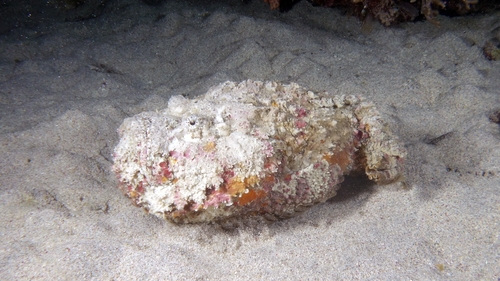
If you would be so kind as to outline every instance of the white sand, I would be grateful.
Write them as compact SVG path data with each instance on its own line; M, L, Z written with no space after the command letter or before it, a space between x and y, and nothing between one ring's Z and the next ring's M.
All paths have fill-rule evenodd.
M135 0L112 2L120 8L92 20L41 26L36 30L18 29L0 39L0 235L0 271L2 280L163 280L167 279L232 280L497 280L500 276L500 126L488 120L488 114L500 107L500 62L485 60L481 48L487 39L500 38L500 14L458 18L437 17L442 27L437 28L428 22L410 23L387 29L377 24L369 36L362 35L359 21L332 9L314 8L304 0L287 13L280 14L256 0L246 5L237 0L204 5L193 1L169 1L161 7L148 7ZM361 94L375 102L391 127L407 143L406 185L377 186L362 177L349 177L343 185L338 196L292 219L269 225L254 225L226 231L217 225L174 225L146 214L134 206L117 190L115 177L110 173L111 153L118 140L116 130L124 118L143 111L163 108L172 94L195 96L224 80L240 81L245 79L295 82L315 90L327 90L335 94Z

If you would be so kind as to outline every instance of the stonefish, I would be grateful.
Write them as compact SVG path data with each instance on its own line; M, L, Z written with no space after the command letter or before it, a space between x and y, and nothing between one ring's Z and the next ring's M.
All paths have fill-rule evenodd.
M294 83L261 82L248 80L240 83L226 82L210 89L206 94L194 99L187 99L181 96L173 96L169 101L167 108L159 112L144 112L124 120L118 131L120 140L114 151L114 164L112 168L119 180L119 187L137 206L141 206L154 215L176 222L192 223L196 222L219 221L235 217L259 215L271 219L287 218L306 208L335 196L344 175L354 170L363 170L370 179L380 183L387 183L400 179L406 150L396 137L388 131L374 105L356 96L334 96L326 92L316 93L305 89Z

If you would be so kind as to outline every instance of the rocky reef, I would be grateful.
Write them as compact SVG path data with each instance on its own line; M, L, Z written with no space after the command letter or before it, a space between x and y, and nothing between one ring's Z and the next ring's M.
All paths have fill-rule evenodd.
M499 7L498 1L482 0L449 0L445 1L437 0L309 0L313 5L325 7L340 7L346 9L347 14L356 16L362 20L368 26L372 20L377 20L387 26L396 23L411 21L424 18L435 24L438 24L434 17L440 13L452 16L462 15L473 12L483 12L498 9ZM268 3L271 9L277 9L283 6L290 7L298 0L263 0Z
M114 151L114 161L113 170L119 179L119 187L134 204L143 207L151 214L176 222L200 222L224 220L229 218L258 215L270 220L285 218L334 196L345 175L355 170L364 172L371 179L379 183L389 183L400 179L406 150L394 135L388 131L374 105L356 96L333 96L327 92L320 93L307 90L294 83L261 82L248 80L240 83L226 82L210 89L206 94L195 99L187 99L181 96L172 96L167 108L158 112L147 112L125 119L119 130L120 140Z

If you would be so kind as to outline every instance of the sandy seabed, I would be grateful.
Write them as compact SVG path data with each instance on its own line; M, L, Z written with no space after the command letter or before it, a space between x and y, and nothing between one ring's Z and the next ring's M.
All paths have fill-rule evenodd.
M117 8L94 19L17 29L0 38L0 236L0 279L5 280L418 280L498 280L500 276L500 127L488 117L500 107L500 62L486 60L481 49L487 40L500 38L500 15L496 14L454 18L438 17L439 29L428 22L409 23L389 28L376 24L371 34L363 35L359 21L334 9L315 8L304 0L287 13L271 12L264 2L222 2L168 1L159 7L149 7L138 1L113 1ZM326 90L334 94L357 94L375 102L392 130L404 141L409 152L406 163L405 182L380 187L362 177L347 177L337 196L291 219L270 224L255 224L229 229L216 225L175 225L147 214L132 205L116 188L117 182L110 170L112 150L118 141L117 128L125 118L143 111L165 108L170 96L180 94L193 97L203 93L210 87L226 80L241 81L246 79L294 82L317 91Z

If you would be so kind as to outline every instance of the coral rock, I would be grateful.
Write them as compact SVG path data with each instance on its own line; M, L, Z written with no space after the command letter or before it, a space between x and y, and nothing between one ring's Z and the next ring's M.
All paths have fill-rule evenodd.
M195 99L187 99L181 96L171 97L167 108L159 112L144 112L125 120L118 130L121 139L115 149L113 171L117 174L120 189L137 205L143 207L154 215L177 222L193 222L214 221L243 216L260 215L270 219L285 218L334 196L344 176L353 170L364 170L370 179L384 184L398 179L402 171L402 164L406 151L396 137L387 131L373 104L355 96L333 96L327 93L313 93L293 83L288 85L272 82L248 81L238 83L226 82L210 89L206 94Z
M277 9L279 7L280 3L280 1L278 0L264 0L264 2L269 4L271 10Z

